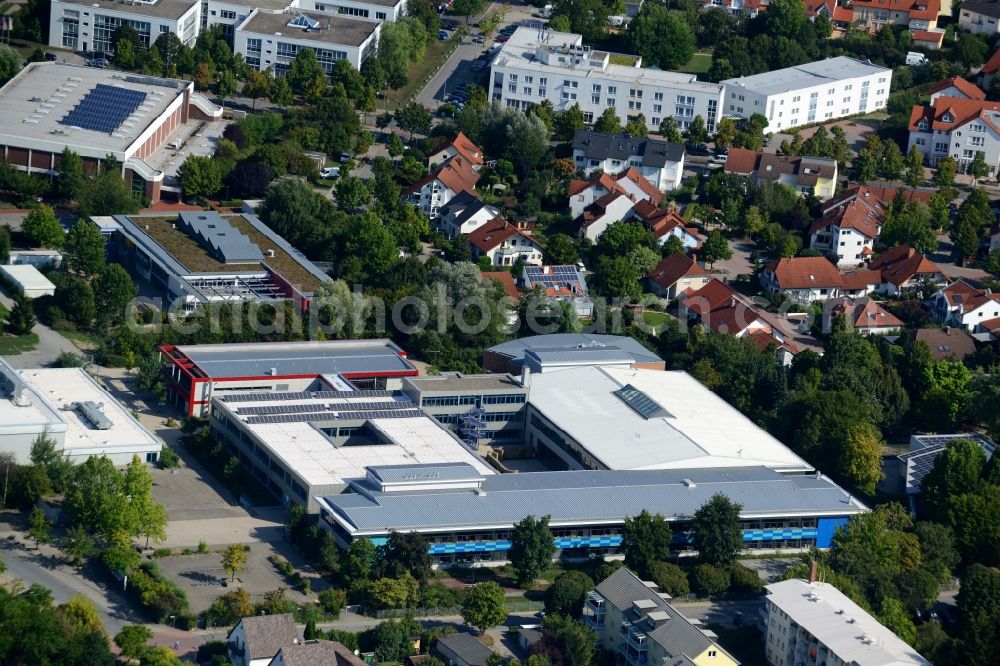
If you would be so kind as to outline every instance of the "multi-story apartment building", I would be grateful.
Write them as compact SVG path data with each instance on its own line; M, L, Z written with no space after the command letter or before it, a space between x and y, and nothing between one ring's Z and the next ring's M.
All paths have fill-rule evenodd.
M300 50L310 48L315 52L320 63L329 75L338 60L346 59L356 68L360 68L362 62L376 50L381 23L313 12L277 13L254 9L246 19L235 28L234 51L243 55L248 65L262 71L272 67L276 75L284 75Z
M623 566L595 587L587 599L582 620L597 633L599 646L621 657L618 662L630 666L716 665L721 666L736 666L740 663L718 644L718 637L711 631L697 626L668 601L670 595L658 592L655 583L643 581Z
M673 118L681 129L685 129L697 115L704 119L709 133L713 132L722 112L722 85L698 81L694 75L644 68L640 56L609 53L583 46L582 35L520 27L503 47L492 63L490 96L493 100L509 107L526 109L547 99L560 111L579 104L587 123L593 122L608 108L613 108L623 124L641 113L650 127L657 127L664 118Z
M874 666L891 664L895 666L932 666L920 654L834 586L824 582L790 579L766 586L766 653L768 663L774 666L794 666L809 664L844 664L852 666Z
M958 161L960 169L964 170L973 160L977 152L982 153L991 173L995 173L1000 157L1000 102L952 97L936 97L930 105L917 105L913 107L909 124L909 137L908 150L917 147L932 166L940 159L949 155Z
M406 0L294 0L292 6L311 11L324 12L350 17L380 21L394 21L406 15Z
M931 30L937 28L937 19L941 11L941 0L855 0L851 5L854 24L875 32L886 26L906 26L912 31Z
M768 119L767 131L774 132L816 122L822 122L883 109L887 104L893 70L843 56L769 72L722 81L725 91L725 103L723 111L726 115L749 118L754 114L761 114Z
M113 52L114 31L120 26L127 25L135 29L143 47L147 48L163 33L175 33L185 45L192 46L198 34L201 23L202 4L197 0L155 0L151 2L143 0L129 3L106 0L51 0L49 25L49 45L84 52L96 51Z
M969 32L990 35L1000 32L1000 24L998 20L1000 16L1000 4L994 0L967 0L960 5L958 22L961 29Z

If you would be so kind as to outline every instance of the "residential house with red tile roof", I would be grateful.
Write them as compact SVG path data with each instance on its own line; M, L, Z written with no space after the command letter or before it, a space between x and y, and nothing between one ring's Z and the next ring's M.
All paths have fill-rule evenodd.
M876 270L861 269L842 273L843 283L841 290L842 296L850 298L857 298L865 296L872 293L882 282L881 272Z
M723 169L727 173L735 173L747 176L756 182L767 181L785 184L803 196L811 194L822 200L832 197L836 189L838 170L836 161L826 158L780 155L741 148L731 148Z
M824 310L824 319L823 323L824 331L828 332L832 330L833 319L838 316L844 316L851 327L863 335L882 335L903 328L904 324L900 319L887 310L877 301L868 297L861 298L843 298L833 299Z
M760 274L760 283L769 294L780 294L798 303L807 304L817 301L823 301L840 296L843 285L843 277L834 264L824 257L795 257L775 260L766 264Z
M582 213L575 218L573 224L578 230L580 236L596 241L608 226L614 222L621 220L628 220L634 217L633 210L635 203L628 195L620 191L612 191L596 200L584 209Z
M960 5L958 12L958 24L962 30L976 34L983 34L988 37L995 34L1000 33L1000 4L992 0L967 0Z
M837 28L846 28L853 20L853 11L848 7L844 6L837 0L806 0L805 5L806 15L812 19L820 15L826 15Z
M646 202L638 202L632 212L633 216L647 226L656 238L660 245L664 245L671 235L680 239L685 251L692 251L700 249L706 238L697 228L687 225L687 221L682 217L677 209L671 207L665 208L658 208Z
M513 266L519 259L523 259L525 263L541 265L543 249L536 239L526 230L501 218L497 217L473 231L468 237L472 246L474 258L488 257L494 266Z
M853 185L824 205L820 218L809 229L810 247L823 253L840 266L858 266L869 260L874 254L874 245L880 234L885 221L886 207L896 197L898 190L894 188L865 185ZM907 202L918 201L925 203L930 200L930 193L907 189L902 192Z
M979 324L1000 317L1000 294L994 293L989 289L976 287L960 278L940 290L932 298L930 304L932 314L939 324L957 326L969 331L975 330Z
M909 141L907 151L915 147L921 151L932 167L940 159L949 155L958 161L961 170L971 162L977 152L982 153L991 173L995 173L1000 157L1000 102L952 97L937 97L931 105L914 105L909 122Z
M899 245L883 252L874 258L869 265L869 269L881 272L882 281L876 291L891 296L899 296L906 292L930 285L935 289L943 287L947 284L947 279L937 265L915 250L906 245Z
M696 258L677 252L663 258L646 276L647 282L651 291L661 297L671 300L677 298L680 294L693 292L699 290L707 284L711 275L697 262Z
M499 283L503 287L505 294L515 302L519 301L523 297L523 293L518 287L515 279L513 275L510 271L502 270L504 271L483 271L481 274L484 280L492 280Z
M760 349L774 346L778 362L786 366L790 364L793 356L802 349L787 326L779 321L778 317L759 308L750 298L738 292L719 280L712 278L700 290L680 294L679 314L717 333L729 334L739 338L745 338Z
M986 99L986 93L976 85L959 76L955 76L938 82L931 87L929 91L931 105L939 97L947 97L982 101Z
M483 151L477 146L461 131L455 137L444 142L434 149L428 158L428 164L432 167L443 163L454 156L459 155L478 167L484 164Z
M854 24L864 28L873 33L877 32L887 25L908 27L911 31L936 29L941 6L940 0L854 0L851 5Z
M628 196L633 202L647 201L656 206L662 198L662 193L651 183L634 167L628 167L616 175L609 174L605 172L595 172L589 179L583 180L574 179L570 183L568 190L569 205L571 216L575 218L581 215L586 207L607 194L614 192L619 192Z
M941 48L946 31L941 28L936 28L929 30L911 30L911 42L913 46L921 47L930 50L938 50Z
M525 289L530 290L537 288L541 289L548 299L558 302L566 302L572 304L579 318L589 318L593 316L594 304L588 295L588 288L585 277L580 267L569 265L544 265L542 266L525 266L522 272L521 281Z
M416 207L433 221L438 218L440 209L459 194L464 192L476 196L475 186L479 179L478 165L459 154L450 158L405 190L404 194L408 203Z
M1000 318L994 318L979 323L974 332L988 336L989 340L994 342L1000 340Z
M977 83L981 89L987 90L991 87L993 77L1000 68L1000 48L998 48L989 58L980 69L977 75Z

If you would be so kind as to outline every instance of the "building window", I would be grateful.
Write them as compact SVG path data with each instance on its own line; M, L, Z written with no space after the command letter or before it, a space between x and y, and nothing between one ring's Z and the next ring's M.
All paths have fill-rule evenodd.
M616 86L611 86L609 85L607 90L607 94L612 96L616 94Z
M609 107L614 107L615 105L615 99L611 98L607 98L606 101L606 105Z
M387 18L387 14L384 12L376 12L376 19L379 20L384 20Z
M246 42L246 49L248 53L254 53L259 54L261 51L261 39L257 38L248 38Z
M336 8L338 9L338 14L359 17L364 18L368 18L370 14L369 10L365 9L346 7L340 7Z
M654 93L654 100L657 101L662 101L664 97L663 93L661 92L658 92Z
M236 12L231 10L220 10L220 18L225 19L231 20L236 18Z

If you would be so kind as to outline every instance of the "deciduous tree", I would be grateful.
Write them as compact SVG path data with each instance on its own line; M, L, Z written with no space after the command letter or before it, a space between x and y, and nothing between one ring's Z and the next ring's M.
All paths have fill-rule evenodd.
M221 558L221 564L224 570L231 575L231 580L235 580L236 574L245 570L248 559L246 551L241 544L233 544L226 547Z
M654 515L645 510L633 518L626 518L622 533L622 543L621 548L624 554L626 565L642 576L647 576L654 561L663 561L669 558L672 539L672 532L665 519L659 514Z
M549 516L538 519L530 515L515 524L511 537L510 560L519 585L529 590L533 585L535 580L550 563L556 549L553 542L553 536L549 526Z
M507 616L506 602L503 588L493 581L488 581L471 586L466 591L462 606L462 616L464 621L477 629L482 633L487 629L503 623Z
M743 548L743 533L739 521L739 513L742 507L722 494L716 493L696 511L692 524L694 543L702 560L718 567L731 566Z
M130 659L138 659L145 650L149 641L153 638L152 632L144 625L126 625L115 635L114 640L115 644L119 647L122 655Z
M35 542L36 550L40 543L51 543L51 525L43 510L36 506L29 515L28 520L29 529L28 534Z
M61 249L64 242L65 234L52 209L43 204L34 208L27 214L22 222L21 229L28 238L37 245L44 248Z
M582 613L584 604L590 591L594 589L594 581L581 571L568 571L557 577L546 593L545 608L548 613L555 613L578 619Z
M618 133L622 131L622 127L617 113L613 107L606 107L594 124L593 128L595 132L610 133Z
M86 277L92 277L101 271L105 264L105 241L96 225L80 218L66 235L64 247L64 266L70 271Z

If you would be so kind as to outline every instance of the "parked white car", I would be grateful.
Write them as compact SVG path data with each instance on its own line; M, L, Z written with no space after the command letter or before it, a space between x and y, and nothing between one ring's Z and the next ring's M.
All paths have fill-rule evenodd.
M322 169L320 173L321 177L327 179L332 179L340 177L340 167L333 166L331 167L327 167Z

